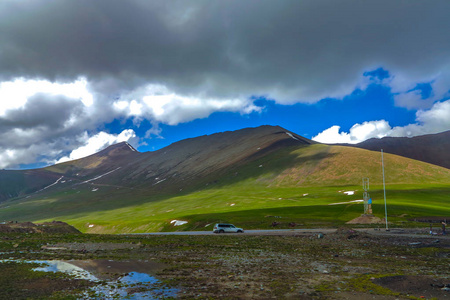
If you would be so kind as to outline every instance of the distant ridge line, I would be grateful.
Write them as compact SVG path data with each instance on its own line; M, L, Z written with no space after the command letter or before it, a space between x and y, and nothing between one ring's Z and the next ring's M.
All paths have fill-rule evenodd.
M375 151L380 151L382 148L384 152L401 156L429 163L450 169L450 130L443 132L434 134L430 134L412 137L384 137L380 139L373 138L357 144L339 144L341 145L355 147Z

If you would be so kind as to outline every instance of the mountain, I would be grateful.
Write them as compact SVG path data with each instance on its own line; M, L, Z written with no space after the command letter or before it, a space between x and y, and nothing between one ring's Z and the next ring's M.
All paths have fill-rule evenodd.
M31 170L0 170L0 201L13 198L41 192L52 187L54 183L77 182L81 182L86 178L108 172L125 164L129 161L134 160L141 155L127 143L120 143L109 147L95 154L81 159L59 164L46 168Z
M130 164L120 171L124 176L119 180L113 182L117 184L126 184L134 187L153 185L151 186L168 187L175 189L199 185L205 181L219 180L222 174L227 170L242 165L280 149L292 146L302 147L316 143L290 132L280 127L264 126L257 128L248 128L237 131L220 133L183 140L175 143L163 149L153 152L144 153L135 163Z
M257 127L231 132L225 132L188 139L177 142L167 147L153 152L141 153L125 142L113 145L95 154L79 159L36 170L16 171L0 170L0 199L4 200L10 198L41 192L50 188L54 189L62 185L77 185L91 183L102 185L151 189L158 184L157 191L164 187L171 189L178 189L217 177L224 170L255 159L282 148L294 145L298 146L314 144L315 142L297 135L280 127L268 126Z
M190 230L204 228L215 222L237 222L247 228L262 228L275 216L303 224L343 224L361 213L360 208L351 202L350 206L328 206L330 204L362 199L361 183L362 177L370 177L371 195L375 199L382 199L382 185L380 152L352 147L320 144L277 126L262 126L227 132L218 133L179 141L157 151L141 153L127 143L119 143L87 157L36 170L0 171L0 220L11 220L41 222L57 220L67 222L83 232L104 233L142 232L168 230ZM437 215L450 212L445 206L450 190L450 169L395 155L385 154L386 178L391 199L396 205L391 212L404 216ZM176 228L174 220L183 220L189 223ZM374 199L374 211L377 212L377 205ZM342 193L349 190L353 193Z
M41 189L53 182L54 182L59 178L57 174L48 171L44 169L39 169L35 170L24 170L26 171L18 170L0 170L0 202L8 199L22 196L36 192Z
M384 152L394 154L430 163L450 169L450 130L442 133L419 136L410 138L404 137L386 137L379 139L373 138L360 143L353 145L348 144L348 146L352 146L369 150L378 151L382 148Z

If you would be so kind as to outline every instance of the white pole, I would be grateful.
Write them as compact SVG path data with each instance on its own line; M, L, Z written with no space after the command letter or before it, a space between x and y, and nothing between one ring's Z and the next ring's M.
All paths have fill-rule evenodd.
M386 232L387 231L389 231L388 227L387 214L386 196L385 183L384 163L383 156L383 149L381 149L382 165L383 183L384 194L385 212Z

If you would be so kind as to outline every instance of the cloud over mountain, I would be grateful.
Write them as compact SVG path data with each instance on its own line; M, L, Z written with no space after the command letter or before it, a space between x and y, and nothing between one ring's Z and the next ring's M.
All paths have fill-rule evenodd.
M325 130L314 137L312 139L318 142L325 143L347 143L354 144L359 143L371 138L380 138L388 136L393 137L410 137L445 131L450 129L450 100L438 102L429 110L419 110L416 114L416 123L405 126L401 126L391 127L386 120L370 121L360 124L356 124L350 128L349 132L340 132L340 126L335 125Z

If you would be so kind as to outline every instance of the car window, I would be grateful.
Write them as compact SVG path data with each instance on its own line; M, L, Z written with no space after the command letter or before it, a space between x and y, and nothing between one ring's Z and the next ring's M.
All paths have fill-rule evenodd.
M216 226L223 228L236 228L234 225L230 224L219 224Z

